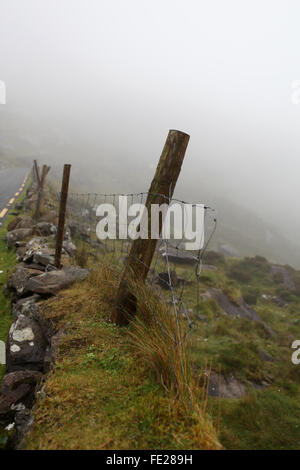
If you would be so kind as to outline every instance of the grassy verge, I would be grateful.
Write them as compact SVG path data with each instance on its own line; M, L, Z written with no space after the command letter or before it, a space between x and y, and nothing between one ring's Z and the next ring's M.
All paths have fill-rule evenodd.
M0 340L6 342L10 326L12 322L12 318L10 312L10 307L11 299L5 289L9 272L13 269L17 262L16 257L15 250L13 249L8 250L6 243L3 238L6 233L6 228L10 221L15 217L14 212L14 208L17 203L21 203L25 199L26 190L30 184L30 180L29 178L22 193L15 202L8 215L5 220L3 227L0 228L0 271L3 271L0 274ZM7 439L7 433L2 433L0 422L0 449L6 445ZM0 385L5 372L5 365L0 365Z
M34 427L27 441L27 449L175 449L220 448L214 429L204 412L180 399L178 387L170 387L165 383L161 386L162 356L156 362L157 367L153 367L153 356L156 346L147 345L148 351L152 349L152 358L143 356L137 344L142 335L147 342L144 329L140 330L135 327L120 329L108 322L111 310L111 301L119 278L104 266L100 271L94 272L89 280L63 292L44 304L44 314L52 320L57 329L65 327L67 332L60 347L55 372L48 377L45 389L37 404ZM151 325L149 325L148 340L151 336Z
M162 339L160 330L144 321L142 310L138 321L129 329L119 330L107 322L111 306L106 298L99 298L99 292L107 292L107 279L81 286L77 300L72 304L75 289L64 293L49 303L51 310L61 312L65 322L70 320L78 334L75 347L70 354L68 347L62 350L56 373L49 380L45 400L39 405L37 426L29 443L29 448L96 448L168 448L209 448L218 445L207 414L212 415L222 444L226 449L300 449L300 367L291 363L291 342L299 337L300 307L300 273L287 267L297 287L296 291L288 292L281 280L270 276L271 265L260 256L252 259L232 260L217 264L217 270L204 272L201 277L201 293L214 286L223 290L233 303L244 296L262 318L277 334L271 338L261 324L223 314L216 301L212 299L201 302L200 308L201 322L196 322L187 346L188 358L184 364L187 375L191 374L189 363L196 381L207 364L224 375L232 374L248 388L248 394L240 399L207 398L193 387L193 410L200 406L195 414L186 405L190 402L191 391L182 386L178 357L166 338ZM169 332L175 328L155 301L151 292L137 291L140 308L151 307ZM81 404L84 400L84 381L90 390L92 412L88 418L89 403L81 412L76 400L68 402L68 396L79 394ZM192 280L185 294L191 306L196 307L195 285ZM192 268L187 266L176 266L177 275L189 278ZM279 295L288 301L288 307L278 307L271 298ZM153 409L148 412L142 403L153 402ZM85 266L87 255L83 248L81 264ZM105 392L104 407L102 391L97 395L97 383ZM142 382L155 391L154 395L143 388ZM267 361L261 357L262 351L273 359ZM72 344L72 333L66 337L66 344ZM89 420L96 420L90 434ZM57 407L63 411L57 422ZM77 427L77 434L72 431L74 422ZM143 424L139 428L137 415ZM109 419L117 429L111 429ZM169 414L164 414L165 407L169 408ZM79 370L74 370L74 360ZM135 388L139 390L138 399ZM113 291L108 297L113 298ZM167 381L172 376L171 384ZM105 423L101 429L100 422ZM144 422L144 415L148 426Z
M14 208L16 204L23 202L26 194L26 190L32 182L28 179L22 194L16 200L5 220L3 227L0 228L0 271L3 271L0 275L0 340L6 341L8 333L12 320L10 313L10 299L5 290L8 274L12 268L16 265L17 262L14 248L9 250L8 251L6 243L3 238L6 233L6 228L10 221L15 217L14 212ZM0 384L5 371L5 366L0 365Z

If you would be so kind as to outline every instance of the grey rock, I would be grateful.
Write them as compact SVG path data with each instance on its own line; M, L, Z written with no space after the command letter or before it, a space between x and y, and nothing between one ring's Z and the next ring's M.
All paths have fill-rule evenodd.
M9 279L7 285L10 289L14 289L20 297L25 291L25 287L28 280L30 279L31 275L28 271L21 266L16 269L16 270Z
M54 369L55 364L59 347L61 341L65 334L64 330L60 330L59 332L52 336L50 341L50 345L47 349L46 354L44 360L44 371L47 372Z
M42 264L38 264L30 263L32 264L27 264L26 267L27 269L34 270L38 271L38 274L42 274L40 273L45 272L45 266L40 265Z
M32 402L32 397L29 396L34 392L37 385L42 378L42 373L37 371L27 370L25 371L19 371L11 372L5 375L3 379L0 391L0 414L4 415L9 413L16 408L16 404L22 400L22 402Z
M247 389L246 385L237 380L232 374L225 376L212 371L209 373L211 374L207 373L207 390L209 395L213 397L230 398L239 398L245 396L247 392Z
M250 307L242 298L238 300L238 303L234 304L228 297L225 293L218 289L213 288L202 295L206 299L210 298L214 298L218 303L220 307L225 313L234 317L248 318L254 321L261 321L261 319L255 310Z
M26 252L23 256L23 261L27 263L32 263L34 258L35 253L43 254L49 256L53 256L55 251L53 250L55 249L50 249L47 244L48 240L48 238L44 237L37 237L39 238L34 238L27 243L26 248Z
M275 337L276 333L264 322L254 309L247 304L243 298L239 299L237 303L233 303L228 297L225 293L218 289L212 288L205 292L202 296L203 300L207 300L211 298L214 298L224 313L237 318L247 318L250 320L261 324L266 334L271 337Z
M21 315L25 316L35 321L39 326L48 344L50 344L52 337L54 333L51 322L46 318L40 310L40 303L39 303L42 299L38 294L34 294L33 296L21 299L12 305L12 316L16 321L19 317Z
M6 347L6 363L7 371L28 370L36 370L41 371L43 367L45 353L48 341L47 340L38 321L31 317L20 314L15 322L11 326Z
M187 251L183 252L184 251L180 251L175 248L170 247L167 251L163 249L162 252L162 257L166 259L168 258L168 260L177 264L189 264L193 265L197 262L197 258L191 253Z
M73 242L69 240L64 240L63 243L63 247L66 252L69 256L74 257L76 255L77 249Z
M17 431L16 435L16 439L17 443L16 446L16 450L23 450L23 446L24 440L32 428L34 421L34 416L33 411L25 407L22 409L16 411L15 417L16 431Z
M36 303L42 298L37 294L34 295L26 298L24 298L19 300L15 303L12 306L12 317L13 317L15 321L18 317L20 315L30 316L32 313L33 309L37 308L36 307Z
M172 286L175 288L179 285L179 281L175 272L176 271L170 271L170 277L168 272L162 272L158 274L156 281L156 283L160 286L165 289L171 289L171 285Z
M37 293L43 295L54 295L60 290L67 287L76 282L84 280L88 276L89 272L88 270L74 266L70 266L62 270L51 271L35 277L29 279L26 285L26 292L32 292Z
M279 306L279 307L284 308L288 306L288 302L287 302L283 299L280 297L275 297L277 296L273 297L272 298L272 302Z
M34 230L29 228L25 229L17 229L7 233L4 238L4 239L7 243L7 245L9 248L15 245L17 241L23 240L32 235L33 231Z
M33 263L43 265L43 266L54 265L55 260L53 256L47 253L40 251L38 251L34 253L33 258Z
M288 270L283 266L276 265L272 265L271 268L271 274L273 277L277 276L281 276L282 280L283 283L286 288L290 290L295 290L296 288L295 284Z
M41 222L36 224L36 230L40 235L44 236L47 236L55 234L57 230L56 226L54 224L47 222Z

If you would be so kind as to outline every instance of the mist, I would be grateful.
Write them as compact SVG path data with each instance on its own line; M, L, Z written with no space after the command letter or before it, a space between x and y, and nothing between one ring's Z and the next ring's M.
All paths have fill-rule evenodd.
M300 105L292 104L292 82L300 77L300 62L298 49L300 5L295 1L218 1L122 0L0 0L0 79L6 82L7 104L0 106L0 154L7 157L36 158L60 171L63 163L72 163L72 183L74 187L101 192L118 192L147 191L169 129L178 129L192 135L176 191L179 198L215 205L224 224L231 224L232 212L244 213L243 225L246 218L253 229L253 240L257 231L250 216L255 215L258 225L272 228L290 242L291 252L282 261L293 259L294 245L300 251L299 185L300 161Z

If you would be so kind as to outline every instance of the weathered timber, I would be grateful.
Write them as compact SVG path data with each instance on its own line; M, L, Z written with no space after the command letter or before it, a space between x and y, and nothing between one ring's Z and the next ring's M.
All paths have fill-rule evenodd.
M148 194L146 205L148 213L148 239L139 238L133 242L127 262L124 271L117 295L114 309L112 313L112 319L117 325L122 326L128 324L130 317L134 315L136 310L136 299L130 291L128 280L133 279L144 284L148 274L157 243L157 239L151 239L151 205L158 204L169 203L172 196L179 176L189 140L190 136L178 130L170 130L167 138L153 179ZM159 219L159 234L161 233L163 222L162 218Z

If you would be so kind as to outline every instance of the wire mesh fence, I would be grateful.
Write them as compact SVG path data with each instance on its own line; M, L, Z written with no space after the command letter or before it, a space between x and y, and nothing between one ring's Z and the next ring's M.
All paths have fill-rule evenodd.
M166 302L180 316L186 319L191 327L199 312L200 298L200 277L203 266L203 258L208 245L216 229L217 220L215 210L210 207L195 203L191 204L174 198L170 199L157 194L157 201L163 201L170 209L175 205L182 210L183 217L176 226L175 218L167 235L163 230L159 233L154 233L157 240L155 252L147 271L146 283L153 286L158 296ZM149 192L126 194L71 193L68 197L67 212L67 234L79 245L85 246L88 256L98 259L108 260L122 273L130 257L134 256L131 249L135 237L146 238L149 234L149 226L146 235L142 233L141 226L142 217L137 218L138 209L145 206ZM106 238L99 238L99 223L105 224L106 210L109 206L113 212L113 222L111 227L107 224ZM196 216L196 208L201 209L203 216L203 222L197 229ZM198 241L198 247L187 249L193 227L192 233ZM60 195L56 192L57 202ZM178 230L183 235L178 237ZM136 259L137 264L142 262ZM188 212L187 205L191 208ZM126 214L124 219L124 209Z

